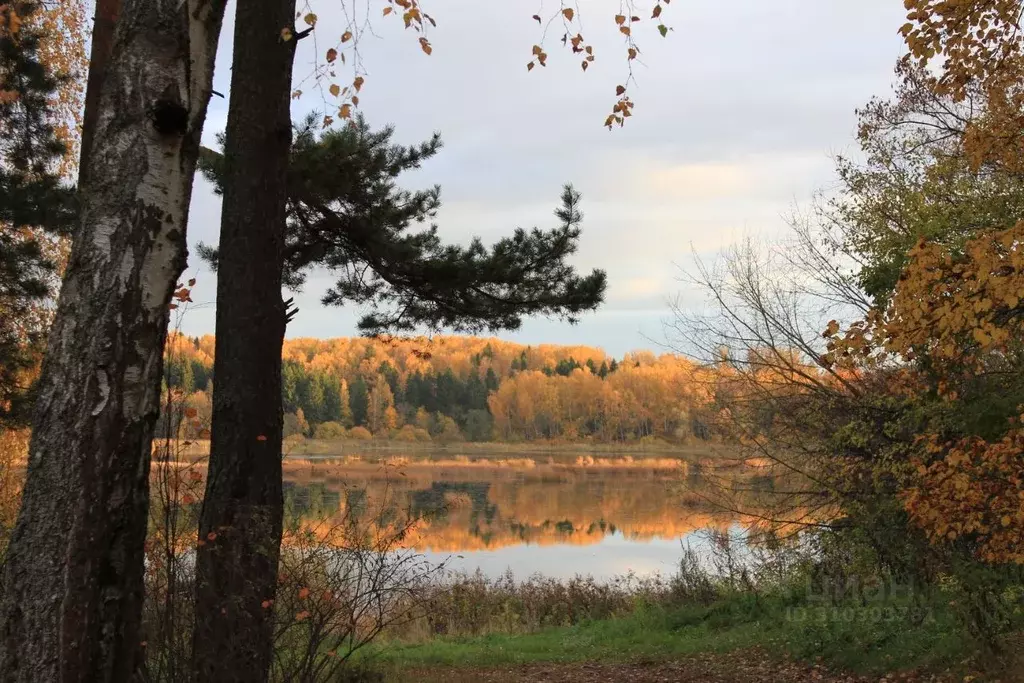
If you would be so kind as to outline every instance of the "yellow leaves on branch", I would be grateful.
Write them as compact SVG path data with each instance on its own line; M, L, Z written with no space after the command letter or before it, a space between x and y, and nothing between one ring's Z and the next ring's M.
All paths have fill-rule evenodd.
M1008 344L1024 334L1024 226L1023 222L1009 229L985 234L967 242L962 253L953 253L942 245L921 241L909 252L909 263L901 277L890 305L885 312L875 311L840 335L837 325L830 324L824 335L830 339L826 361L833 363L856 363L893 353L908 362L927 356L938 371L981 371L988 359L1006 352Z
M923 529L934 543L944 543L965 539L970 541L977 556L985 562L1024 564L1024 429L1015 428L999 441L989 442L976 437L942 444L934 434L924 439L925 451L933 460L929 462L919 462L912 484L904 491L903 500L912 520Z
M941 57L941 69L930 69L932 88L939 94L961 101L973 91L983 92L988 102L987 111L973 123L964 140L966 154L976 169L986 161L1010 166L1016 172L1024 169L1021 148L1024 137L1024 94L1019 86L1024 76L1024 44L1018 24L1022 9L1020 0L905 0L908 21L900 29L908 50L905 59L924 68Z
M561 19L566 30L561 39L562 45L571 45L573 54L585 54L580 63L581 70L586 72L595 58L592 45L587 44L581 32L571 36L573 22L581 21L576 9L566 6L563 0L557 12L549 15L547 26L556 20ZM632 78L632 62L638 58L640 50L634 42L634 24L642 21L642 17L637 15L615 14L612 19L620 34L625 37L626 47L626 60L630 69L627 84ZM617 125L622 126L626 118L632 116L633 102L625 94L624 86L619 86L616 93L617 99L610 114L606 117L604 125L611 128ZM537 65L546 66L548 55L542 44L537 44L532 47L533 58L526 65L528 71L532 71ZM672 0L659 0L652 9L651 19L658 19ZM661 36L665 37L670 29L662 23L655 26ZM544 21L540 14L534 14L531 19L544 26Z

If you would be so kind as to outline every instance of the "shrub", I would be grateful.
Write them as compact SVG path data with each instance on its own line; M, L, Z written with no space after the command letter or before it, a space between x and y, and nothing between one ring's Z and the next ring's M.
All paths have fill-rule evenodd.
M414 442L418 440L416 432L416 428L411 425L406 425L395 432L393 438L398 441L409 442Z
M367 440L371 440L373 437L372 433L364 427L360 426L356 426L347 432L347 437L351 439L364 441Z
M343 438L346 432L344 426L337 422L329 421L317 425L314 430L314 436L316 439L329 440L337 440Z

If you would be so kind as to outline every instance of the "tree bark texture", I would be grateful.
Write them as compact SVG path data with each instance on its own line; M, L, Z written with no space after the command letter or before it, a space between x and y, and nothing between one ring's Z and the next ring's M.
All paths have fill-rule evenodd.
M222 0L124 0L97 96L90 90L86 98L99 110L85 113L93 125L84 147L79 220L41 375L22 506L8 552L0 614L0 679L7 681L119 682L131 680L141 650L139 630L143 595L143 546L147 528L151 440L158 411L163 349L166 338L171 296L186 259L185 227L201 133L211 92L214 59L224 6Z
M236 7L233 66L224 156L225 175L219 251L211 450L206 493L200 521L193 665L196 681L266 681L273 656L273 610L265 606L275 596L283 510L281 471L282 444L281 357L287 315L281 297L287 179L291 140L290 97L294 47L298 37L282 38L282 29L294 25L295 0L251 0Z
M85 150L91 149L100 110L99 102L108 62L112 53L114 34L121 7L121 0L97 0L95 10L92 35L86 96L82 125L79 183L85 182L85 170L88 166L88 155Z

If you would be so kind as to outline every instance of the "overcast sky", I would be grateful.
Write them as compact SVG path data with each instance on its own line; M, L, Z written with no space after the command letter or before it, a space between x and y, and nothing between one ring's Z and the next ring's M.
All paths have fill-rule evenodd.
M904 11L898 0L732 0L675 0L662 17L674 30L663 40L646 19L635 32L642 55L631 90L636 111L625 127L610 132L601 125L625 72L624 47L611 17L619 12L619 1L591 0L578 3L586 35L598 58L584 75L575 56L562 48L558 28L547 36L548 68L525 69L541 31L531 14L549 15L557 5L526 0L481 2L424 0L421 4L439 23L429 34L434 53L428 58L398 22L378 18L384 2L369 0L376 35L364 34L359 46L367 74L360 107L372 126L396 125L396 141L416 144L436 130L443 135L444 150L402 184L411 188L441 184L443 204L437 223L444 238L462 243L477 234L489 242L517 227L552 227L562 184L572 182L583 195L584 231L575 263L580 269L604 268L610 283L606 304L575 327L548 319L529 320L519 332L500 336L526 343L586 343L619 355L630 349L658 347L669 300L679 295L696 305L701 298L676 279L696 253L707 259L744 235L770 236L785 230L784 216L833 182L832 156L854 149L855 110L872 96L890 93ZM321 307L318 299L331 281L327 273L318 273L297 297L301 311L288 327L288 336L334 337L355 334L359 310ZM206 181L197 177L189 226L190 274L198 279L196 301L213 301L215 278L194 256L196 242L216 243L221 205ZM344 29L339 0L314 1L319 50L331 46ZM224 24L214 89L229 93L232 23ZM190 334L213 333L214 310L208 305L189 312L183 328ZM214 97L205 129L207 144L225 127L227 101ZM305 82L303 97L293 102L293 118L325 106L316 88ZM313 40L303 40L295 69L296 84L312 73Z

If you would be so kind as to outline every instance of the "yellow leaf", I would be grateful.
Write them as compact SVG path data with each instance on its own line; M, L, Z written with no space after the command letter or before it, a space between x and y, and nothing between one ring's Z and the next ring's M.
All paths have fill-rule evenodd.
M624 24L626 17L623 15L616 15L615 18L615 23L620 26Z
M359 105L359 98L357 95L353 95L351 98L352 103L355 107Z
M305 23L310 26L314 26L317 22L318 18L315 13L307 13L304 18Z
M620 30L620 32L627 36L629 36L631 32L630 28L627 26L621 26L619 30Z
M342 34L341 38L341 42L344 43L352 39L352 32L350 31L346 31Z
M625 92L625 87L619 84L616 88L616 95L620 96L624 94Z
M530 71L535 67L535 63L532 61L528 63L527 66L528 71Z
M340 86L337 84L331 84L329 88L331 95L337 97L340 93Z
M351 105L347 103L341 106L338 113L339 117L343 119L347 119L351 117Z
M574 10L571 8L563 8L562 12L566 19L571 22L574 16Z
M386 16L393 12L393 8L389 6L390 7L385 7L383 10L383 16Z
M361 76L357 76L353 82L353 86L358 93L361 89L361 88L364 83L364 78Z
M430 55L432 52L432 48L428 40L424 37L420 37L419 41L422 49L425 54Z
M288 27L286 27L281 29L280 36L282 40L286 42L290 40L293 36L292 30Z

